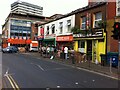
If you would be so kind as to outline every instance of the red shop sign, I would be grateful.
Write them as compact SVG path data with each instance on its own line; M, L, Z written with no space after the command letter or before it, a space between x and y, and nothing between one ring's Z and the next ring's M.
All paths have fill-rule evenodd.
M56 39L56 41L73 41L73 36L58 36Z

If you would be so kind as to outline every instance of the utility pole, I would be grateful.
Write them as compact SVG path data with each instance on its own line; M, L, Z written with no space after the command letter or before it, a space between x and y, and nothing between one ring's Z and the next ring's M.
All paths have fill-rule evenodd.
M120 79L119 75L120 77L120 67L119 69L120 65L119 59L120 57L120 36L118 36L118 79Z
M120 67L119 69L120 65L119 59L120 55L120 36L118 36L118 90L120 90L120 86L119 88L120 84Z

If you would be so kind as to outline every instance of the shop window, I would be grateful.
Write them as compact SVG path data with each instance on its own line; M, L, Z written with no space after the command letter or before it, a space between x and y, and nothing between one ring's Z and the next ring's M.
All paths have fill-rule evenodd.
M85 41L78 41L78 51L82 53L85 53Z
M81 20L81 29L84 30L86 29L86 17L85 16L81 18L82 22Z
M85 41L78 41L78 48L85 48Z
M59 24L60 34L62 34L63 30L63 22L60 22Z
M68 33L72 32L71 31L71 20L67 20L67 25Z
M95 13L94 16L94 28L99 27L98 24L98 22L102 20L102 12L97 12L99 13Z

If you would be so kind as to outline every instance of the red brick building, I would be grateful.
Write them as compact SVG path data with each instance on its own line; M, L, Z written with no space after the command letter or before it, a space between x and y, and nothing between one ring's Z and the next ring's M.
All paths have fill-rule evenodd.
M107 1L104 7L106 8L104 8L105 10L106 16L105 14L105 19L107 22L106 30L107 40L107 46L106 44L107 48L107 52L111 52L109 51L114 52L118 52L118 40L115 40L111 37L112 33L111 31L113 30L113 26L115 21L119 21L116 19L115 18L117 14L116 10L117 12L117 0L108 0L108 3ZM96 3L101 3L96 0L89 0L89 5L92 5ZM101 0L103 1L105 0Z

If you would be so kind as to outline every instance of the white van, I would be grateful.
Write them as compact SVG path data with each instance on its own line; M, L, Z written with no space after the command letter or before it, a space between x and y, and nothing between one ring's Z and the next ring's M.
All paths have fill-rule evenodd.
M38 51L38 41L32 41L30 45L30 47L29 51Z

